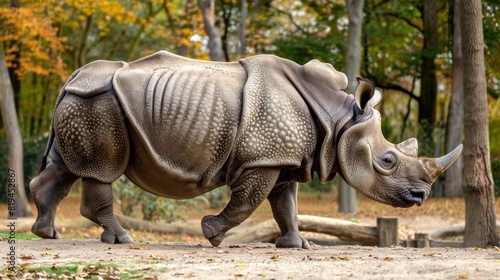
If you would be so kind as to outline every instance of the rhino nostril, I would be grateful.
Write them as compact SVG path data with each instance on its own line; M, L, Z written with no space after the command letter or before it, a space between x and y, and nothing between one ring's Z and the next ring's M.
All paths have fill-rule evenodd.
M425 190L417 189L413 190L410 190L411 197L412 198L408 199L414 202L419 206L422 204L426 197L426 193Z

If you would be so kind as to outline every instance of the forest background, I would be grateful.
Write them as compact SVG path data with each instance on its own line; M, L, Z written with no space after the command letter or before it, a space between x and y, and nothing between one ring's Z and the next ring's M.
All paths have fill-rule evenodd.
M12 1L0 0L0 48L5 54L14 94L15 105L24 142L24 181L26 186L35 174L46 144L54 104L61 87L72 72L85 64L98 59L132 61L162 49L192 58L226 61L236 61L240 58L263 53L274 54L303 64L312 59L330 63L339 70L343 70L347 56L348 16L344 0L305 0L301 1L279 0L227 0L211 1L175 0L108 0L92 1L80 0ZM391 142L396 143L411 137L419 139L419 155L438 156L445 153L455 128L450 128L452 124L462 124L461 114L451 116L452 97L458 94L458 90L452 90L453 78L452 68L459 58L453 49L454 29L454 0L434 0L432 28L424 28L424 19L428 17L421 1L365 0L363 11L361 69L360 75L373 80L383 91L383 101L378 108L382 115L384 136ZM487 0L482 2L489 117L489 134L492 168L497 197L500 193L500 45L500 0ZM444 177L434 188L434 196L461 196L461 183L449 183ZM7 170L8 155L5 129L0 121L0 170ZM0 201L5 201L5 189L0 187ZM0 182L5 182L7 173L0 171ZM321 188L318 183L312 182L311 188ZM464 133L458 133L459 143Z

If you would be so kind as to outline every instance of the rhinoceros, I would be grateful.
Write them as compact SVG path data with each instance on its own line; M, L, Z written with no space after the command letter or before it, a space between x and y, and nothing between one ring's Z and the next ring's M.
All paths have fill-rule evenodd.
M56 102L50 136L39 173L29 184L38 212L32 231L42 238L61 238L54 226L56 208L78 178L82 178L81 214L104 228L101 241L108 243L132 242L131 238L119 224L114 215L111 183L123 174L139 187L156 195L176 199L193 198L224 185L230 186L231 199L221 214L205 216L201 222L203 234L213 246L219 246L228 230L240 224L267 198L281 233L276 242L277 247L309 248L309 243L299 234L296 199L298 182L310 182L315 172L323 183L332 180L337 173L352 187L374 200L398 207L421 205L428 195L433 181L456 160L461 150L461 145L449 154L439 158L417 157L417 141L413 138L396 145L387 141L381 133L381 114L373 108L381 101L381 93L368 79L359 78L354 96L344 92L348 82L346 76L329 64L313 60L304 65L272 55L258 55L230 63L194 60L161 51L133 62L95 61L75 71L64 86ZM52 161L46 165L48 155Z

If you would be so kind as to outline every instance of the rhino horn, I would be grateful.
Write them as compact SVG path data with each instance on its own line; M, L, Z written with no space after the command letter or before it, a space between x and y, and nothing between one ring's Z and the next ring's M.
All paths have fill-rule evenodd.
M448 154L442 157L438 158L419 158L419 161L422 167L428 176L428 183L431 184L436 180L438 176L442 173L456 161L460 154L462 150L463 145L461 144Z
M397 149L408 156L417 157L418 153L418 143L416 139L415 138L411 138L407 140L406 140L403 142L396 145Z

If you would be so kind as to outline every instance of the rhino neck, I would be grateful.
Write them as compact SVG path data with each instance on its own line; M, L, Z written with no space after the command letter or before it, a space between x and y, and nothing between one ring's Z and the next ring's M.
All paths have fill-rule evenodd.
M311 169L318 174L321 182L325 183L332 180L340 169L338 164L337 153L337 145L341 135L345 131L359 120L360 112L355 103L354 96L346 93L341 88L337 87L329 81L322 82L317 80L312 80L301 73L302 67L296 64L285 62L282 68L286 76L307 104L311 115L315 121L318 133L314 162Z
M314 167L314 171L318 173L321 183L326 183L332 180L341 170L338 159L337 150L339 141L344 132L356 124L360 120L353 96L346 94L344 101L331 105L336 107L329 110L336 113L330 115L329 128L327 129L322 129L320 135L318 135L318 143Z

